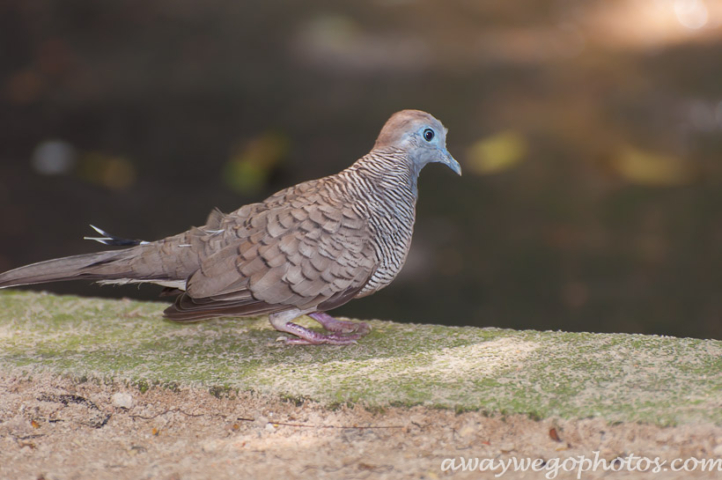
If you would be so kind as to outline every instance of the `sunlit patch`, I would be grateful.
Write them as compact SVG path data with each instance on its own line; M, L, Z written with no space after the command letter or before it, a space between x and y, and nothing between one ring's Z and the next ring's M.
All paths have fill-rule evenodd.
M602 42L628 46L649 47L684 42L694 39L710 39L719 38L720 30L714 27L719 25L722 15L722 2L699 0L643 0L635 1L599 2L591 19L590 32L596 32L595 36Z
M512 131L507 131L484 138L471 145L467 151L467 165L470 171L477 174L484 175L497 173L511 168L522 161L528 153L528 145L526 139L519 133Z
M242 194L253 194L258 192L265 186L272 171L286 157L289 147L289 142L286 136L276 133L266 133L238 147L224 167L223 172L223 180L232 190Z
M691 183L696 177L697 172L693 165L679 158L644 151L631 147L624 147L613 159L611 164L616 173L631 182L640 184L658 186L668 186L685 185Z
M676 17L680 24L689 29L697 29L701 28L707 24L709 17L708 10L704 0L675 0L674 5L674 12Z

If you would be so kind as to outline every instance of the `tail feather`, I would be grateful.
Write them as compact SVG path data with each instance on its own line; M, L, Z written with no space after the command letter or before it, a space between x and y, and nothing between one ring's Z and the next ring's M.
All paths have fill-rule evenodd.
M105 245L112 246L134 246L144 244L148 244L149 242L141 240L137 240L128 239L116 236L109 233L91 224L90 226L99 234L103 236L99 237L84 237L85 240L91 240L96 241Z
M127 257L127 250L120 250L78 255L45 261L17 268L0 274L0 288L23 285L28 285L49 282L73 280L95 280L102 279L125 278L128 274L118 261ZM102 268L114 262L114 268Z

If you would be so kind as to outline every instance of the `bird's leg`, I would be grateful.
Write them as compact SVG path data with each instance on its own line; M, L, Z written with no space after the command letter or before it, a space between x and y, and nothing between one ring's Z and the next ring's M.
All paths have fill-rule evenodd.
M286 338L286 344L307 345L327 344L338 345L346 345L356 343L356 341L364 335L359 333L350 335L345 335L338 333L324 334L310 330L292 322L292 320L303 314L308 313L298 309L294 309L272 314L269 317L272 326L279 331L291 334L298 338Z
M369 325L363 322L357 322L338 320L324 312L316 312L307 314L312 318L321 324L327 331L342 333L357 333L363 336L369 333L371 329Z

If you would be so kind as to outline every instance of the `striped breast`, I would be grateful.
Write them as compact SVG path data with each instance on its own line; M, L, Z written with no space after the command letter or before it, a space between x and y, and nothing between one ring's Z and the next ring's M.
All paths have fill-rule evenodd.
M377 269L356 297L361 297L372 294L390 284L402 268L407 256L411 242L415 217L417 175L412 170L403 152L372 152L338 175L339 179L345 183L348 191L355 200L353 207L361 217L367 218L373 235L371 240L376 258Z

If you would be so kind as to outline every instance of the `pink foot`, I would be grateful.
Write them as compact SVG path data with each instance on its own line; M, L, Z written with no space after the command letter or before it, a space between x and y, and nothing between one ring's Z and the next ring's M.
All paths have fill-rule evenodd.
M324 312L314 312L314 313L307 314L322 325L327 331L342 333L357 333L362 336L367 335L370 331L370 327L368 324L361 322L355 322L338 320Z
M285 326L285 331L296 336L298 338L285 338L286 344L299 345L317 345L321 344L340 345L356 344L354 343L364 335L360 334L346 335L338 333L324 334L307 329L297 324L289 322Z
M333 333L325 334L310 330L291 321L306 312L296 309L271 314L269 317L271 324L278 330L295 336L295 338L285 338L286 344L303 345L316 345L320 344L343 345L354 344L359 339L370 332L370 327L364 323L337 320L324 312L314 312L308 314L321 324L324 328Z

